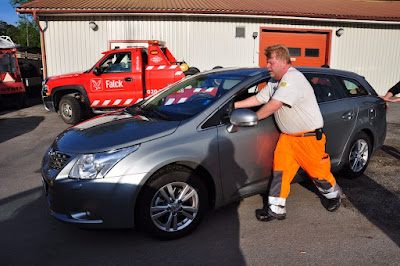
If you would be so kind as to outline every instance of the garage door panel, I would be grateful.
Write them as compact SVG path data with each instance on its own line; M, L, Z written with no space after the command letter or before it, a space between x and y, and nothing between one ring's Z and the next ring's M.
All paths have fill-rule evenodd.
M279 44L283 44L288 47L291 54L291 58L293 66L310 66L319 67L324 64L328 63L327 61L328 33L324 32L323 33L319 32L312 33L308 32L287 32L265 31L265 30L261 32L260 43L260 51L262 51L269 46ZM259 65L262 67L266 67L266 59L263 52L260 52L259 61Z

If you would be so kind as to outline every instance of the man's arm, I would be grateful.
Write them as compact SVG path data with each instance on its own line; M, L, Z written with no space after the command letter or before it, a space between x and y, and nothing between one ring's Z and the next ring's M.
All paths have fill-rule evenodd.
M392 96L397 94L400 93L400 82L399 82L395 85L390 89L389 88L389 93L390 91L393 95Z
M236 102L234 104L235 109L242 108L247 108L261 105L262 103L257 99L255 95L250 97L244 100Z
M400 82L399 82L390 89L389 90L386 94L385 96L379 96L386 101L395 102L400 101L400 100L396 99L392 100L390 98L399 93L400 93Z
M400 97L396 97L393 99L389 99L386 101L391 102L400 102Z
M393 95L393 93L389 92L387 92L385 96L378 96L381 98L386 101L390 101L389 100Z
M278 100L272 99L268 102L257 111L258 120L261 120L271 115L277 111L278 109L282 107L283 104L284 103Z

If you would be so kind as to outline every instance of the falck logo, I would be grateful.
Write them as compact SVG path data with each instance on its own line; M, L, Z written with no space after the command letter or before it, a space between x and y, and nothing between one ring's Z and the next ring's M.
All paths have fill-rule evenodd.
M162 58L158 56L155 56L150 60L156 64L163 60Z
M91 79L91 90L94 91L102 91L103 89L102 83L102 79Z

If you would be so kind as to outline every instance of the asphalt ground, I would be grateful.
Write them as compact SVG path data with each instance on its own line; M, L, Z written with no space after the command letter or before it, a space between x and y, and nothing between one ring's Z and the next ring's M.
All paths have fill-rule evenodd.
M400 103L388 105L388 133L383 148L376 153L364 175L355 179L336 178L344 193L341 209L333 213L327 212L322 206L319 198L310 182L292 185L290 195L287 201L287 219L282 221L260 222L255 219L253 211L261 206L261 197L257 195L214 211L207 216L197 230L187 237L172 241L158 241L137 229L119 230L83 230L60 222L51 217L43 196L40 172L41 158L55 137L68 127L57 114L45 112L38 99L30 99L30 107L19 110L0 110L0 265L174 265L181 264L204 265L334 265L400 265L400 140Z

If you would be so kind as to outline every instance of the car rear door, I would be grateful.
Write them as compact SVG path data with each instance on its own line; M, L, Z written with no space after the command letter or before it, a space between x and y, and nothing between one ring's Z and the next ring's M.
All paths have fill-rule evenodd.
M368 85L365 80L357 80L356 78L340 76L338 78L346 93L348 98L352 98L359 110L357 127L367 128L371 129L371 130L376 137L385 135L386 126L385 107L386 105L384 101L378 97L373 91L369 92L366 88ZM379 143L382 141L373 141L373 143Z
M343 152L355 126L355 123L358 116L358 107L353 98L348 97L336 76L331 75L314 73L304 73L306 77L309 81L313 88L322 114L324 119L324 127L323 129L327 139L326 148L327 153L330 155L332 167L340 163Z
M359 108L359 117L367 118L369 124L374 126L377 122L377 112L379 107L384 108L384 105L378 105L377 102L383 102L379 98L370 94L367 90L360 82L355 79L347 77L338 77L344 87L348 97L352 98Z

